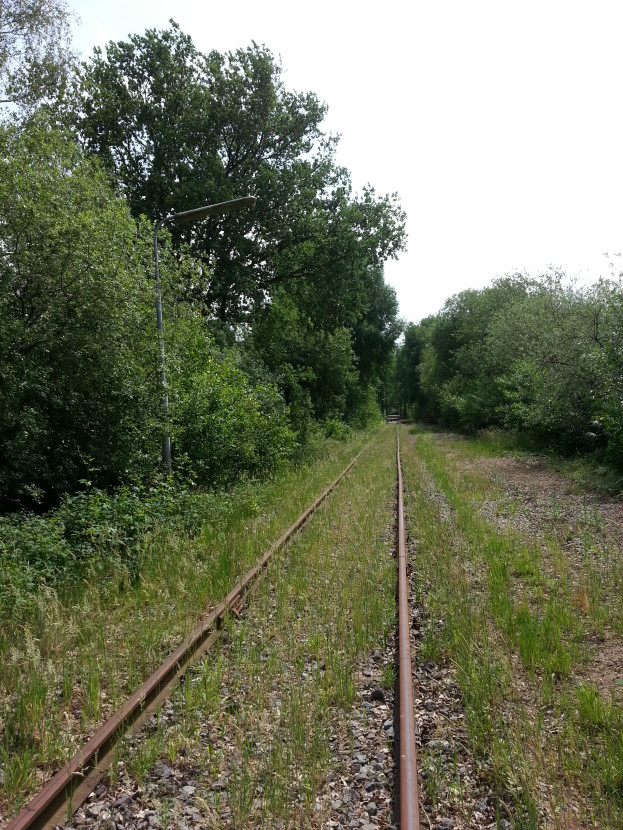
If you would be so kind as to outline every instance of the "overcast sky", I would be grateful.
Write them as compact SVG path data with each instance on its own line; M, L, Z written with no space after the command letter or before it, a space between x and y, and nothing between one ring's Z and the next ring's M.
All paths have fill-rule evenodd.
M398 0L346 2L342 0L232 0L217 2L142 0L67 0L83 21L74 33L74 46L86 59L95 46L152 28L164 29L172 16L201 50L231 50L257 41L282 59L286 87L300 91L312 91L328 104L327 130L341 135L337 161L350 169L356 190L370 182L380 194L397 191L407 215L408 251L386 266L386 278L397 290L401 316L413 322L439 310L446 298L467 288L481 288L497 277L516 270L545 271L550 264L590 275L610 275L613 254L623 252L623 4L618 0L524 0L512 3L505 0Z

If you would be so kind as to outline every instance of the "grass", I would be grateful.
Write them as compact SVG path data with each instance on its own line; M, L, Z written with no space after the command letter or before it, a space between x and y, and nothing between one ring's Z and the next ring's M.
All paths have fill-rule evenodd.
M359 661L382 643L395 625L395 564L392 553L395 489L394 430L387 429L308 524L304 532L270 564L268 575L242 619L228 622L224 651L205 660L192 683L185 683L176 700L177 709L188 713L186 728L189 735L202 735L200 755L192 758L203 767L208 792L209 782L229 774L227 792L208 798L212 810L230 810L233 827L267 826L306 826L330 756L330 740L337 721L346 725L356 693L355 671Z
M555 536L540 540L523 537L507 525L504 531L486 521L479 507L494 496L488 478L459 466L456 459L477 457L504 449L498 444L464 441L415 431L403 447L403 465L410 496L407 506L408 527L418 546L417 568L422 584L421 600L428 606L430 619L442 622L426 628L424 646L431 659L449 658L455 665L464 700L472 748L489 768L496 797L514 807L514 827L539 827L546 819L559 828L571 826L571 802L581 811L580 821L605 827L623 827L622 750L623 744L622 709L616 702L605 702L595 689L574 679L589 657L588 639L603 625L604 598L614 600L613 584L595 580L596 566L586 560L581 578L598 597L587 598L582 610L571 581L570 566ZM599 522L585 522L588 549L594 549Z
M421 435L417 452L453 509L457 527L468 543L473 557L487 565L490 610L496 624L509 642L515 645L525 667L531 671L539 670L548 675L567 676L571 667L578 659L578 642L585 633L577 614L572 612L568 579L564 572L557 573L555 580L548 580L541 566L541 551L536 541L527 540L511 529L502 534L474 508L474 503L482 502L486 494L487 482L477 475L468 475L453 468L446 454L437 450L433 441Z
M533 548L543 551L550 565L551 578L548 586L545 570L538 568L545 594L566 592L565 605L571 596L572 613L577 616L578 609L590 622L593 633L599 636L603 634L606 623L616 634L623 634L623 564L618 546L608 542L602 517L584 492L580 514L569 523L564 517L563 506L558 495L552 495L548 509L550 528L540 539L535 536L532 542ZM490 479L474 473L466 474L464 469L459 472L455 462L465 459L472 459L507 451L508 440L492 440L486 436L473 440L451 440L452 448L448 455L449 444L447 444L442 458L435 462L438 476L445 465L449 464L448 470L443 469L444 485L449 492L456 491L459 477L464 477L469 497L475 504L482 504L483 500L491 495L500 505L506 498L492 491ZM570 562L563 549L569 539L576 539L582 545L582 561L580 567ZM518 556L527 548L527 540L516 534ZM579 585L572 588L571 583L579 581ZM463 499L459 494L457 504ZM539 553L534 561L539 562Z
M623 477L620 471L605 461L602 452L586 453L568 456L561 455L553 451L546 452L536 444L510 431L497 428L491 428L482 431L468 441L469 451L481 456L498 456L506 453L519 458L538 459L552 469L558 471L574 484L578 492L597 492L604 495L617 496L623 494Z
M92 572L76 593L43 587L21 615L0 621L0 721L4 724L0 736L0 816L14 814L36 788L36 782L69 759L86 732L110 714L160 663L209 608L217 602L237 580L370 439L374 431L354 434L346 441L327 441L318 451L315 460L282 470L273 479L262 483L248 482L221 496L213 511L216 519L206 521L201 532L194 537L159 526L142 538L139 547L140 566L138 579L128 579L127 569Z

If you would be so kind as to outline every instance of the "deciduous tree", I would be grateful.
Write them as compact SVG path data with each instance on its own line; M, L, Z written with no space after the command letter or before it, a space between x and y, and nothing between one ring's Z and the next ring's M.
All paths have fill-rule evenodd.
M43 100L52 100L56 98L64 86L73 65L74 57L71 51L70 16L64 0L1 0L0 5L0 104L14 104L27 108Z
M119 179L134 214L144 214L153 220L169 212L233 198L249 192L259 197L254 211L239 212L173 231L174 242L188 242L204 265L202 276L186 286L187 299L202 306L206 315L226 325L246 321L279 285L308 279L320 301L344 282L352 286L361 277L361 266L377 266L404 246L404 217L395 197L378 198L370 187L358 198L353 198L347 171L334 163L335 139L324 135L320 126L327 109L313 93L292 92L283 87L281 68L267 48L255 45L223 55L215 51L204 56L173 21L169 30L133 36L129 42L109 43L105 53L98 51L82 71L82 99L78 124L87 147L101 156ZM360 315L359 286L355 286L343 315Z
M144 333L153 321L152 284L145 266L149 263L149 230L142 237L124 202L113 194L99 163L86 158L68 135L56 130L39 116L26 125L0 128L0 361L2 368L0 375L0 496L20 499L71 490L87 471L93 458L100 482L117 482L132 467L141 467L141 453L150 452L149 434L159 416L159 397L156 387L156 351Z

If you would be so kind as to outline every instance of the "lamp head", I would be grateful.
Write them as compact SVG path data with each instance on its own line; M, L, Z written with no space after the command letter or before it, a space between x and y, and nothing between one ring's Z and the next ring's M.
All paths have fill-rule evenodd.
M213 204L174 214L169 217L169 221L180 222L189 222L201 220L209 216L225 214L235 210L247 207L253 207L256 202L256 197L250 196L246 196L223 202Z

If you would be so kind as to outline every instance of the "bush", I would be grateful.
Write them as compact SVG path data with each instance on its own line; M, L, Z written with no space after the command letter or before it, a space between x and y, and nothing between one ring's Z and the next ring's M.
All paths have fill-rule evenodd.
M327 418L324 423L324 434L326 438L333 438L339 440L344 440L347 438L351 431L350 427L343 422L335 418Z
M276 388L269 385L252 385L245 374L230 360L211 356L205 362L203 371L188 377L185 388L175 397L173 405L173 445L187 474L197 482L206 485L229 483L244 475L253 476L273 471L281 461L290 456L295 444L294 436L288 424L286 407Z
M59 507L42 516L21 513L0 518L0 614L7 614L29 606L36 590L43 585L74 587L93 570L101 574L119 573L136 579L140 571L141 546L146 535L160 528L177 531L188 536L195 536L208 518L217 520L228 510L228 501L221 496L166 479L147 486L138 484L107 493L88 484L86 492L64 496Z
M85 156L72 140L39 117L21 127L0 126L0 304L0 455L0 498L7 507L57 499L62 492L75 489L84 472L85 459L95 458L99 485L112 485L153 465L160 411L157 387L155 336L147 336L153 320L153 281L147 267L150 251L148 234L139 232L123 200L115 196L100 165Z

